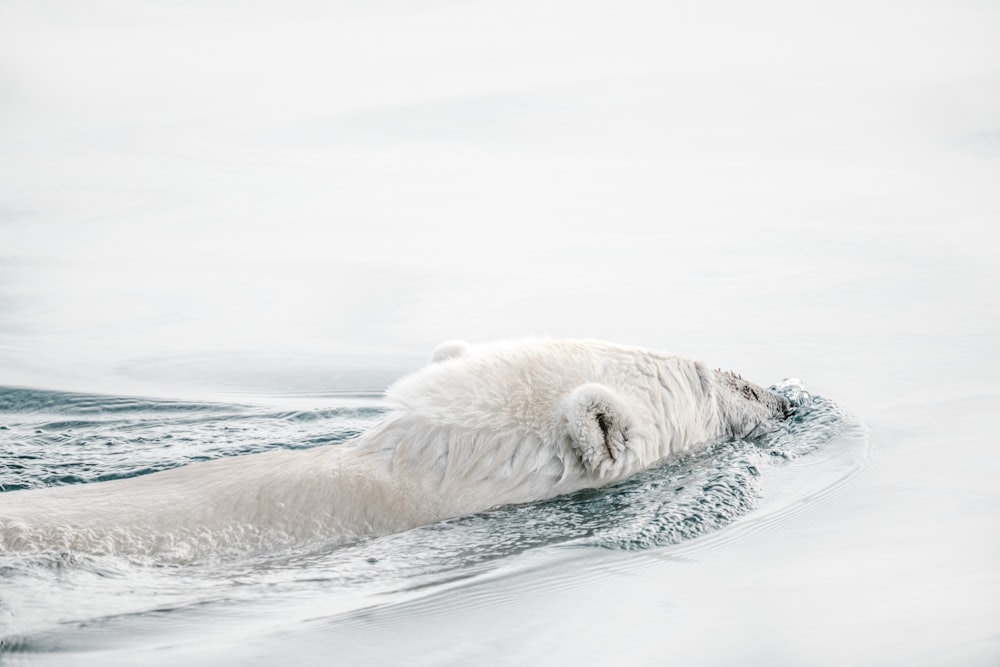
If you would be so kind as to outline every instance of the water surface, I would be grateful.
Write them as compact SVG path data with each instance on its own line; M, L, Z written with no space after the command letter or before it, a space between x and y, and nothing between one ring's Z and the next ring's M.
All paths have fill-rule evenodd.
M862 427L832 435L823 417L761 441L729 443L699 460L670 464L613 489L473 516L339 549L304 543L288 551L172 566L66 554L0 555L1 662L20 664L329 664L509 664L993 666L1000 664L1000 462L995 415L1000 414L1000 254L992 240L1000 211L1000 8L982 0L804 0L800 2L536 0L510 3L373 1L252 3L229 0L5 0L0 6L0 424L0 492L128 477L201 460L279 448L336 447L379 417L381 389L449 338L480 342L539 335L601 339L699 359L765 385L791 375Z
M746 517L766 496L768 478L800 465L820 467L825 472L780 501L793 507L814 502L863 469L871 443L862 425L829 399L810 396L793 382L782 390L801 405L793 418L751 439L725 442L679 460L674 460L608 488L584 491L539 503L506 507L343 546L308 540L278 552L243 553L221 550L184 563L65 552L7 553L1 556L4 649L11 659L77 664L118 659L169 662L194 639L244 649L248 635L266 644L301 635L306 644L325 641L315 626L350 624L442 596L462 595L486 580L495 580L537 568L587 567L591 558L612 558L631 568L632 554L685 543L730 527L725 541L738 540L787 511L774 497L768 510ZM376 422L383 411L378 398L359 396L284 396L275 404L258 395L245 404L158 400L6 388L0 390L0 442L6 463L0 482L4 492L68 484L88 484L143 475L193 462L283 448L350 445L348 440ZM210 652L184 658L209 660ZM296 661L316 658L308 651Z

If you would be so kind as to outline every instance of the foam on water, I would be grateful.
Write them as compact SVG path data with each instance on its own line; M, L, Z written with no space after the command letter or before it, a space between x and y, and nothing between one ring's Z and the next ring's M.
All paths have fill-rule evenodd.
M516 556L558 548L651 549L711 535L749 513L765 493L768 473L810 456L833 439L865 442L860 425L830 399L809 396L798 382L774 386L798 407L793 418L751 438L721 443L683 459L673 460L611 487L584 491L538 503L506 507L339 547L312 539L280 551L238 557L224 554L182 567L63 552L0 555L0 634L5 652L20 655L105 648L136 642L148 646L164 639L177 626L190 633L205 617L239 619L266 601L324 597L321 614L347 613L374 605L390 604L487 574ZM374 423L383 410L377 405L276 410L271 406L179 402L95 396L5 388L0 391L0 447L5 465L0 472L0 486L8 490L126 478L203 460L277 449L304 448L344 441ZM849 454L857 460L857 446Z

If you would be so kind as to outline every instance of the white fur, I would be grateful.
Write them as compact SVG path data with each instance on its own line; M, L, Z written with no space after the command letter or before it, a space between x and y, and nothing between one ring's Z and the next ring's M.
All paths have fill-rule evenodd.
M476 346L451 342L437 348L428 366L396 382L386 393L390 409L381 423L349 444L300 452L282 451L215 461L123 481L0 494L0 549L62 549L95 553L116 553L184 560L228 550L269 549L313 537L345 542L364 535L383 534L508 503L528 502L614 482L669 457L726 437L743 434L777 414L774 406L749 398L745 387L760 388L694 361L600 342L535 339Z

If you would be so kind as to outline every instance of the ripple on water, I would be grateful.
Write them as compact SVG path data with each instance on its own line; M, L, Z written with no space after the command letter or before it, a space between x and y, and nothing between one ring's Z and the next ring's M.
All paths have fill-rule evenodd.
M6 465L0 468L0 491L6 491L122 479L178 467L194 462L279 449L300 449L342 442L357 435L375 422L383 410L379 407L348 407L311 410L275 411L270 407L125 398L0 387L0 456Z
M0 635L8 652L78 650L97 642L119 642L121 633L165 626L164 616L189 628L204 616L235 614L269 599L326 596L338 609L348 610L395 602L490 572L512 556L550 546L635 550L681 544L695 550L746 539L806 503L821 502L860 469L856 460L779 509L752 515L724 531L718 530L744 517L758 504L772 471L816 461L817 450L838 437L864 441L862 426L831 400L809 396L797 382L775 387L798 406L794 417L750 438L722 443L647 471L618 484L527 505L510 506L339 547L313 541L285 552L178 567L68 554L0 555ZM194 461L279 448L307 447L340 442L370 426L382 412L379 408L278 411L249 406L147 402L40 392L11 397L25 390L0 390L0 452L8 464L0 473L0 484L7 489L122 478L182 465ZM65 419L83 408L87 419ZM109 403L116 408L106 413L97 407Z

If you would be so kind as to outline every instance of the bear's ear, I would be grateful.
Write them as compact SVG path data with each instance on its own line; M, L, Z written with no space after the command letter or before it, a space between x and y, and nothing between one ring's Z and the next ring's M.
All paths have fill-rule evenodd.
M625 403L613 390L603 384L589 383L580 386L567 395L563 404L568 426L569 440L588 473L602 476L611 470L622 466L630 434L633 429L634 421Z
M432 353L431 358L431 363L437 363L463 355L470 347L466 342L458 340L452 340L441 343L437 346Z

